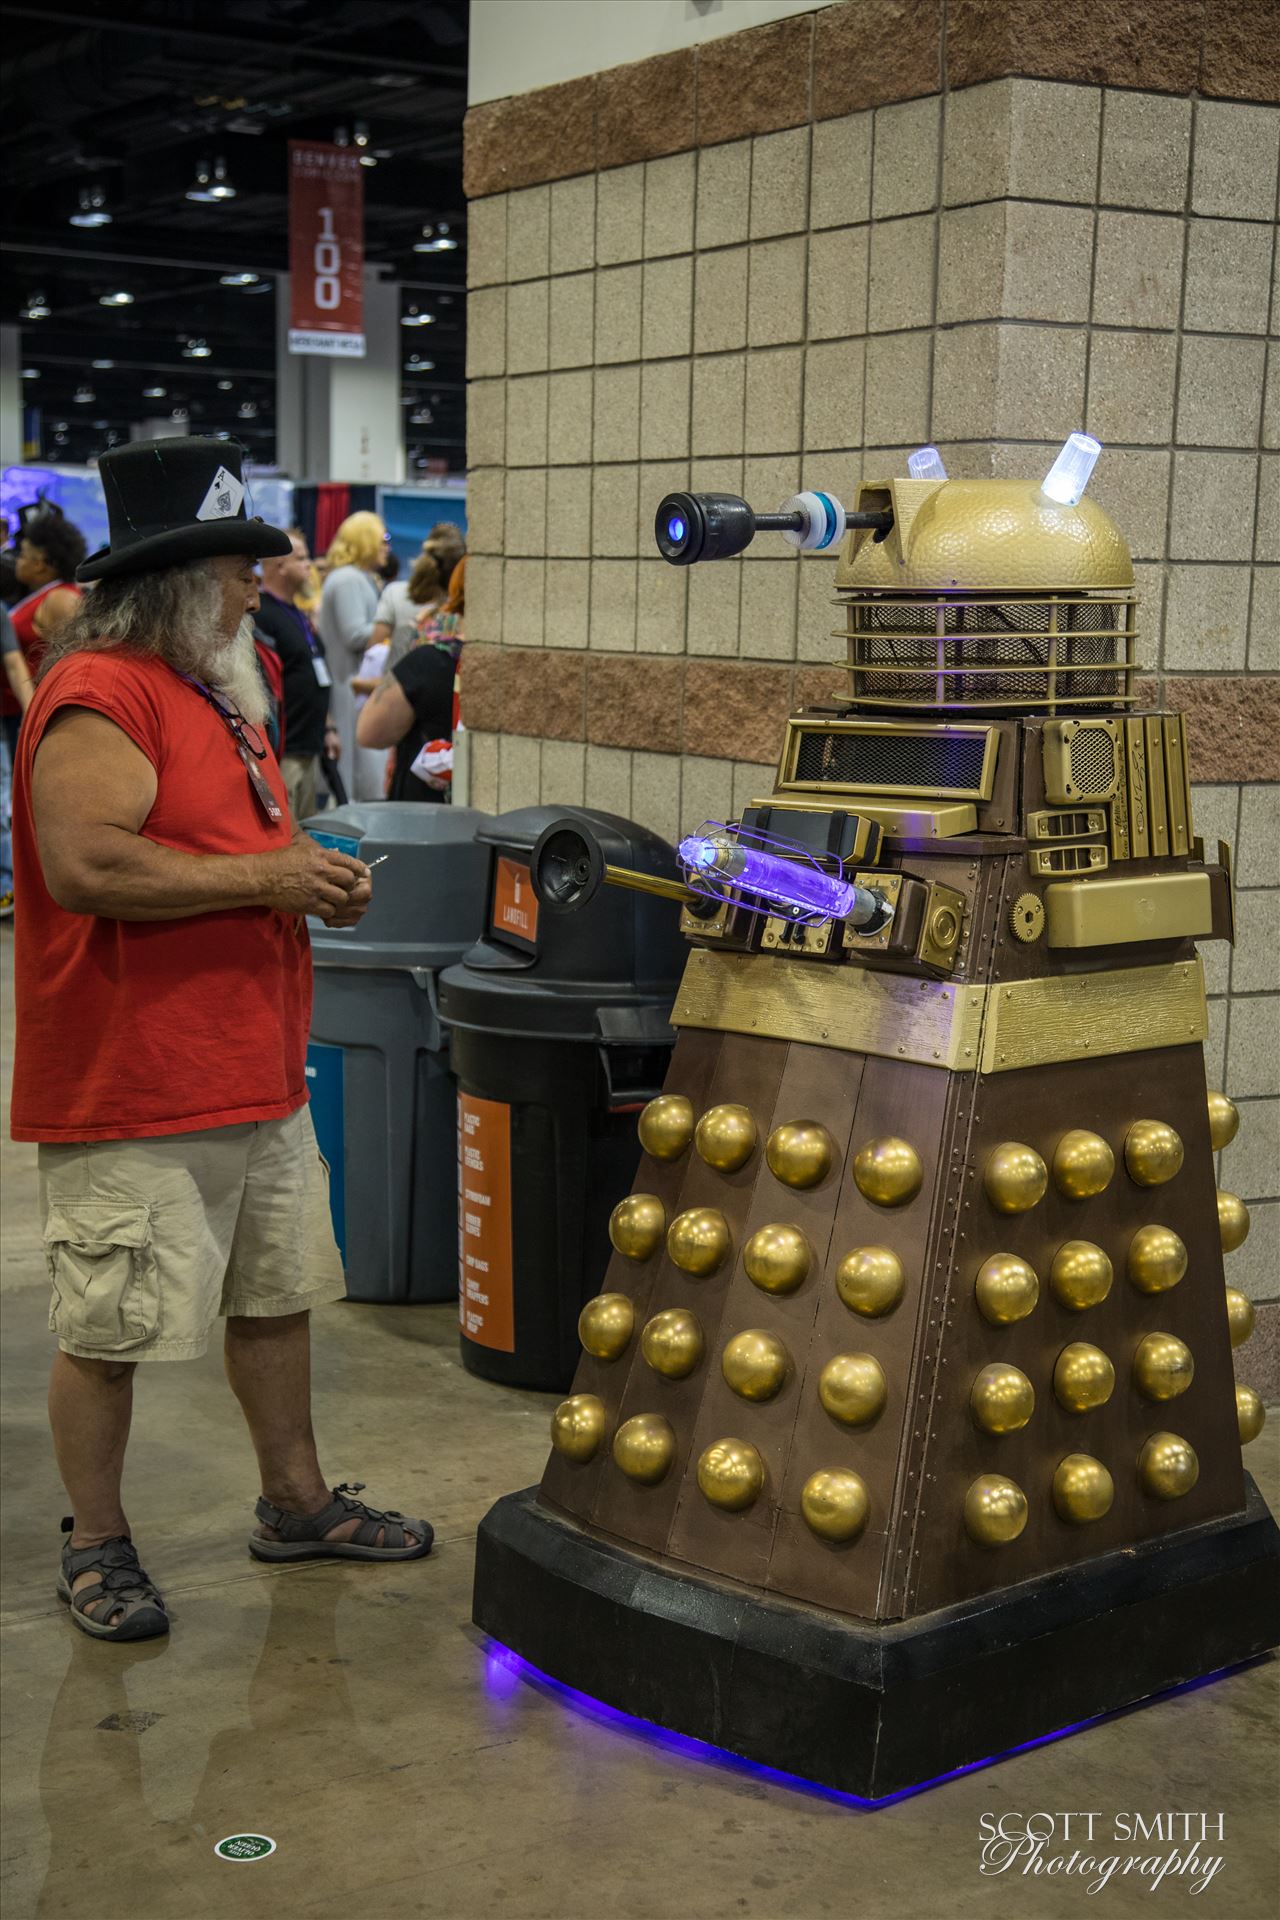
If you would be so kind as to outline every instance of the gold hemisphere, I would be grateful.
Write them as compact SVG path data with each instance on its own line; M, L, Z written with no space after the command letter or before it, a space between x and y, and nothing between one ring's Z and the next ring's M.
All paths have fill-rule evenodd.
M657 1196L644 1193L634 1193L621 1200L610 1215L609 1236L614 1249L628 1259L639 1261L649 1258L661 1243L666 1225L666 1215L663 1203Z
M694 1276L704 1277L714 1272L722 1263L730 1249L730 1232L724 1216L718 1209L704 1207L688 1210L678 1215L667 1232L667 1252L675 1265Z
M1062 1519L1074 1524L1082 1524L1104 1517L1111 1507L1114 1499L1114 1482L1111 1474L1101 1461L1085 1453L1073 1453L1064 1457L1055 1471L1052 1486L1052 1495L1056 1511Z
M703 1161L715 1169L726 1174L739 1170L753 1154L757 1143L756 1123L749 1109L740 1104L722 1104L711 1108L699 1119L694 1136L696 1149Z
M788 1352L781 1340L767 1331L752 1329L741 1332L728 1341L722 1354L721 1371L726 1384L743 1399L759 1402L770 1400L778 1393L786 1377L789 1363Z
M679 1380L687 1377L700 1363L704 1350L704 1339L701 1327L695 1315L686 1309L673 1308L659 1312L646 1323L641 1336L641 1353L647 1365L664 1378Z
M597 1451L604 1433L605 1411L603 1402L596 1396L588 1394L575 1394L563 1401L554 1411L551 1421L551 1439L554 1450L565 1458L578 1463L589 1461Z
M800 1498L802 1516L812 1532L822 1539L834 1542L847 1542L857 1537L865 1526L869 1509L867 1488L858 1474L839 1469L814 1472L804 1484Z
M1171 1334L1153 1331L1142 1339L1134 1353L1132 1372L1134 1385L1147 1398L1161 1403L1179 1397L1191 1384L1194 1376L1194 1357L1185 1343Z
M1214 1152L1223 1149L1236 1137L1240 1122L1239 1110L1231 1099L1221 1092L1208 1091L1207 1098L1211 1145Z
M1183 1496L1195 1486L1199 1473L1198 1461L1194 1448L1182 1436L1162 1430L1150 1436L1143 1445L1138 1458L1139 1479L1144 1491L1158 1498L1171 1500Z
M692 1103L686 1096L664 1094L649 1102L638 1117L638 1133L642 1147L651 1157L664 1162L677 1160L687 1148L693 1136L694 1118Z
M883 1409L887 1396L887 1381L879 1362L871 1355L863 1353L843 1353L833 1356L822 1369L818 1383L819 1398L824 1408L831 1416L845 1425L858 1426L872 1421Z
M793 1293L804 1281L810 1270L812 1254L804 1234L792 1225L776 1223L759 1228L749 1239L744 1249L744 1268L752 1283L766 1293L781 1295Z
M908 1203L919 1193L923 1180L923 1168L919 1154L909 1142L896 1136L888 1136L867 1142L854 1157L853 1168L856 1185L865 1198L882 1207L898 1207Z
M1077 1311L1096 1305L1106 1298L1112 1285L1113 1271L1111 1261L1099 1246L1083 1240L1070 1240L1058 1248L1051 1264L1049 1282L1051 1290L1060 1304Z
M1252 1302L1238 1289L1227 1287L1225 1291L1230 1343L1233 1348L1241 1346L1251 1337L1255 1322L1255 1312Z
M1248 1235L1251 1223L1248 1208L1238 1196L1221 1189L1217 1191L1217 1209L1221 1248L1224 1253L1235 1251L1243 1244Z
M1247 1445L1260 1434L1265 1423L1266 1413L1262 1400L1255 1390L1246 1386L1238 1386L1236 1390L1236 1405L1240 1445Z
M992 1204L1002 1213L1017 1214L1034 1208L1044 1196L1048 1182L1048 1170L1042 1157L1031 1146L1018 1142L1006 1142L993 1149L984 1171L984 1187Z
M661 1414L643 1413L632 1416L616 1430L612 1447L613 1457L620 1470L630 1479L644 1485L655 1485L663 1479L670 1467L676 1451L676 1436L670 1424Z
M1031 1381L1019 1368L1005 1363L992 1363L982 1368L974 1380L970 1396L970 1406L975 1421L987 1434L1002 1435L1016 1431L1026 1426L1034 1411L1035 1395Z
M1017 1538L1025 1528L1028 1515L1028 1503L1024 1493L1017 1483L1002 1474L983 1474L973 1481L966 1492L963 1513L965 1527L971 1539L984 1546L1008 1544Z
M585 1351L597 1359L607 1361L615 1360L626 1350L634 1329L634 1304L627 1295L616 1292L602 1293L588 1301L582 1309L578 1321L579 1338Z
M834 1144L826 1128L816 1121L802 1121L778 1126L769 1136L766 1148L767 1163L777 1179L788 1186L801 1189L813 1187L827 1176L834 1157Z
M1082 1129L1072 1129L1062 1136L1054 1151L1052 1169L1057 1189L1071 1200L1095 1197L1105 1191L1113 1176L1115 1168L1115 1157L1110 1145L1098 1134Z
M893 1311L902 1299L905 1287L905 1274L901 1260L891 1249L881 1246L865 1246L852 1250L841 1262L836 1273L836 1288L842 1303L852 1311L868 1317L881 1317Z
M984 1262L975 1280L975 1298L980 1312L989 1323L995 1325L1013 1324L1027 1317L1035 1309L1039 1294L1039 1280L1033 1268L1017 1255L998 1252Z
M1085 1342L1072 1342L1059 1353L1054 1369L1053 1380L1055 1396L1066 1410L1078 1413L1090 1411L1106 1403L1111 1397L1115 1383L1115 1369L1109 1357L1097 1347Z
M1177 1175L1183 1165L1184 1151L1182 1140L1173 1127L1162 1121L1146 1119L1133 1123L1125 1137L1124 1156L1129 1176L1139 1185L1147 1187L1162 1185Z
M724 1438L707 1447L700 1456L697 1467L697 1480L700 1491L711 1504L725 1511L742 1511L751 1506L762 1491L765 1478L764 1462L758 1450L751 1443L732 1438Z
M1170 1228L1155 1223L1139 1228L1131 1241L1127 1257L1127 1272L1130 1280L1142 1293L1153 1294L1164 1292L1179 1284L1187 1271L1188 1259L1186 1247L1179 1236Z

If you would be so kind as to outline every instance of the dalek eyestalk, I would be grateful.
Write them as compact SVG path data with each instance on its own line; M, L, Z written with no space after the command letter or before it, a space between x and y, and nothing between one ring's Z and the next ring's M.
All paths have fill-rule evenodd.
M699 494L680 492L664 497L655 515L655 538L660 553L670 564L679 565L731 557L745 550L758 531L779 531L788 543L800 550L821 551L839 543L848 526L869 528L881 539L893 525L892 512L846 513L839 501L825 492L804 492L794 496L775 512L758 512L738 496L717 493Z

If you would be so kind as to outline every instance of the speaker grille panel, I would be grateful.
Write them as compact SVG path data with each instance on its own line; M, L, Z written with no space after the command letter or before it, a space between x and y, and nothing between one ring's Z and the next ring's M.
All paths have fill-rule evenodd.
M829 784L884 793L983 798L988 736L986 729L969 732L885 733L803 727L790 780L807 784Z
M1085 727L1070 740L1069 757L1072 784L1082 798L1109 797L1114 790L1116 776L1115 763L1116 747L1112 736L1105 729Z

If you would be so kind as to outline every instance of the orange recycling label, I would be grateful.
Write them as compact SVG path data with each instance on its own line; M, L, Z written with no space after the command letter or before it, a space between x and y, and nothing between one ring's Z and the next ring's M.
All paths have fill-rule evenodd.
M514 1352L514 1326L511 1197L510 1106L505 1104L458 1092L458 1185L459 1317L462 1332L475 1343L505 1352Z
M494 933L516 938L532 945L536 943L538 919L538 901L533 889L530 869L527 864L499 855L497 864L491 925Z

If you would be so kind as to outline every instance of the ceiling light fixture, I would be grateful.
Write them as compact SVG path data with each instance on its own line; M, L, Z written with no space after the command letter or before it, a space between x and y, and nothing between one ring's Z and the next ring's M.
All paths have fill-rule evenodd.
M167 397L167 390L164 386L154 385L143 389L143 397L150 399L158 399Z
M40 370L33 367L22 368L21 378L25 380L35 380L41 377Z
M87 385L80 385L76 390L73 397L75 403L85 405L90 404L95 400L96 396L93 389Z
M378 158L374 154L367 152L360 153L360 164L366 168L375 168L378 164Z
M447 223L439 222L434 229L430 223L424 225L421 239L414 244L413 251L417 253L436 253L457 250L459 243L451 234Z
M238 409L238 418L245 420L256 419L258 412L258 407L252 400L246 400L241 403Z
M211 357L212 350L203 338L188 339L182 350L184 358L200 359Z
M229 379L220 379L217 383L218 391L232 391L234 383Z
M173 422L177 423L186 422L189 418L189 414L188 409L184 406L179 405L172 409L170 417Z
M85 229L96 229L112 223L112 215L107 209L105 188L100 184L83 185L79 188L77 209L69 218L69 223L75 227Z
M123 289L117 289L99 296L99 304L112 308L124 307L134 303L134 297L132 293Z
M198 162L195 181L185 194L187 200L203 204L230 200L236 197L236 190L228 175L225 159L218 155L211 168L207 158Z
M221 274L219 284L226 287L248 288L259 282L260 277L257 273L249 271Z
M37 320L50 316L51 309L43 292L35 291L29 295L26 304L20 311L20 318L27 320Z
M417 306L410 306L407 312L401 316L401 325L407 327L422 327L434 324L435 320L435 314L428 312L420 311Z
M115 364L114 359L104 358L98 358L91 361L91 367L95 370L108 370L114 368Z

